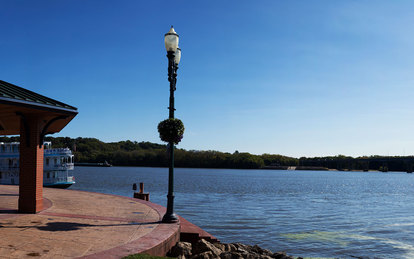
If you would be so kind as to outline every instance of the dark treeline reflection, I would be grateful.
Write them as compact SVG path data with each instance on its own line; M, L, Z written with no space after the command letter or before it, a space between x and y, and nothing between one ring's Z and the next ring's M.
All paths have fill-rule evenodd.
M175 154L175 167L203 168L224 168L247 169L257 169L271 167L278 169L286 169L290 166L299 166L300 169L313 169L317 167L321 168L343 170L365 170L398 171L412 171L414 166L414 156L396 157L371 156L355 158L341 155L336 156L308 158L304 157L298 158L289 157L275 154L268 154L256 155L245 152L237 152L231 153L215 151L208 151L186 150L177 148ZM106 143L94 138L45 137L45 141L51 141L53 147L68 147L75 153L75 162L80 163L101 163L105 161L116 166L140 166L163 167L168 165L167 156L167 146L148 142L124 141ZM0 142L4 142L19 141L19 137L0 137Z

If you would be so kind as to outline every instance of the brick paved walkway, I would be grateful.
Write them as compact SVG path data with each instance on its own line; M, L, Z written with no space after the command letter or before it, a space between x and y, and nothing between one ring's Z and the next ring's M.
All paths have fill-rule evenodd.
M135 253L146 252L155 255L162 255L179 240L179 224L161 224L160 221L165 211L162 206L136 199L118 196L78 191L44 188L44 204L46 209L37 214L17 214L18 194L18 186L0 185L0 258L118 258Z

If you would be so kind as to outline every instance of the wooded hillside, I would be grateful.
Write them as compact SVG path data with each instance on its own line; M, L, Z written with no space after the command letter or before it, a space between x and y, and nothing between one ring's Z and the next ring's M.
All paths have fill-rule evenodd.
M302 157L298 159L281 155L269 154L256 155L244 152L237 152L231 153L216 151L208 151L186 150L177 148L175 152L175 167L203 168L223 168L246 169L258 169L268 166L285 167L290 166L313 167L323 167L331 169L344 170L412 171L414 167L414 156L394 157L374 156L359 157L355 158L341 155L336 156L308 158ZM52 147L68 147L75 153L75 162L82 163L102 163L106 161L115 166L142 166L161 167L168 166L167 155L167 146L148 142L124 141L106 143L94 138L85 138L79 137L75 139L67 137L46 137L45 140L52 142ZM19 137L0 137L0 142L4 142L19 141Z

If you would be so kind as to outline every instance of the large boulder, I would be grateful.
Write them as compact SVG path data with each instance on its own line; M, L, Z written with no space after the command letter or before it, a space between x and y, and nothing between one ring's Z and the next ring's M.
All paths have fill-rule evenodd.
M264 254L264 249L263 249L259 246L258 245L254 245L251 249L251 251L252 251L259 254Z
M214 256L217 256L214 258L219 258L219 257L222 252L221 250L214 245L207 241L203 239L202 239L195 243L192 250L192 254L195 255L210 251Z
M191 258L192 259L213 259L220 258L220 257L214 254L210 251L206 251L198 254L194 254Z
M218 242L212 244L214 245L214 246L223 252L224 250L225 252L226 245Z
M223 259L244 259L243 255L241 254L240 253L227 251L228 252L224 252L220 254L220 258Z
M272 258L272 256L274 253L269 250L261 248L260 246L256 245L252 246L249 246L250 250L249 251L250 253L260 255L260 258Z
M286 255L286 252L277 252L273 254L272 257L272 258L279 259L294 259L294 257Z
M192 244L187 242L178 242L171 250L168 255L172 257L178 257L181 255L185 257L185 258L189 258L192 254Z
M244 252L250 252L252 248L252 246L239 243L234 243L233 245L236 247L237 251Z
M237 251L237 247L233 244L229 243L231 244L224 244L224 250L222 251L231 252L235 252Z

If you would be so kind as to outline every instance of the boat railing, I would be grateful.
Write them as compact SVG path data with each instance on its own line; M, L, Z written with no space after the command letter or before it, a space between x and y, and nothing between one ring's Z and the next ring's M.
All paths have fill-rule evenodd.
M48 165L43 166L45 167L43 168L46 170L73 170L74 168L74 163L66 163L62 164Z
M68 148L55 148L51 149L44 149L44 154L67 154L71 155L72 153L70 149Z
M70 149L68 148L55 148L53 149L44 149L44 154L59 154L68 155L72 155L72 153ZM7 150L1 150L0 148L0 154L5 155L14 155L19 154L19 150L13 150L15 151Z
M55 178L55 182L71 182L73 181L73 177L71 176L67 176L69 177L61 177Z
M19 171L19 167L11 167L5 166L7 167L2 166L4 167L0 167L0 172L16 173L20 172Z
M18 154L17 155L19 154L19 150L15 151L5 150L0 150L0 154L5 155L14 155Z
M14 165L12 166L0 166L0 170L4 170L2 171L13 169L19 169L19 166Z

